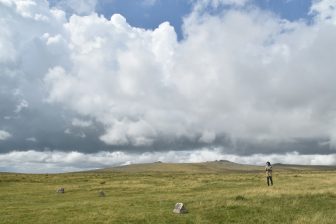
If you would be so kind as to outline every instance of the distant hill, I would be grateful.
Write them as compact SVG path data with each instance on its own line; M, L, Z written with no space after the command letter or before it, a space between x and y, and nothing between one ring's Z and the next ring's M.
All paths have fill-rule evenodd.
M303 165L289 164L285 164L277 163L272 166L278 169L289 170L323 170L327 171L330 170L336 170L336 166L317 165Z
M98 170L96 171L101 171L130 172L176 172L199 173L206 173L229 172L260 172L264 171L264 166L250 165L240 164L232 162L225 160L221 160L217 161L198 163L165 163L161 162L138 164L134 164L116 167L107 168ZM274 170L282 170L280 171L293 170L336 170L336 166L317 166L299 165L277 164L273 164Z

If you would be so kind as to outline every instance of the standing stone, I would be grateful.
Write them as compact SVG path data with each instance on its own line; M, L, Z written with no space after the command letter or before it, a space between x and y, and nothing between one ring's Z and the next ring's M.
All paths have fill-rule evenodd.
M64 191L65 193L64 188L59 188L57 191L57 193L64 193Z
M176 203L175 207L173 211L174 213L181 214L186 213L188 212L184 204L182 203Z

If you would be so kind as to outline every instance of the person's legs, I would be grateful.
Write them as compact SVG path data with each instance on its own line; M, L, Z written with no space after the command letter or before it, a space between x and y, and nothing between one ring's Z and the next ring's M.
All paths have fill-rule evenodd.
M271 184L272 186L273 184L272 176L269 177Z
M269 182L269 177L267 175L267 185L269 186L270 185Z

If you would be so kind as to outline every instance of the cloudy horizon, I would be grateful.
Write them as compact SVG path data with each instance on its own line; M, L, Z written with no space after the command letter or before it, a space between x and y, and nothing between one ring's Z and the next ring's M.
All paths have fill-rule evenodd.
M66 172L136 163L161 161L166 162L201 162L224 159L235 162L261 165L266 161L312 165L336 165L336 107L333 103L336 99L336 65L333 60L336 56L336 0L289 1L227 0L190 0L182 1L142 0L137 2L88 0L74 1L52 0L0 0L0 171L21 172Z

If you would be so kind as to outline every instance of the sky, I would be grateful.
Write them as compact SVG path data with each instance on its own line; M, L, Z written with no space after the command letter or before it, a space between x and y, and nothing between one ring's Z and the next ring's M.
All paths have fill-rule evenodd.
M160 161L167 162L200 162L224 159L239 163L263 165L265 162L320 165L336 165L336 91L334 87L336 66L336 0L93 0L0 0L0 172L17 172L46 173L76 171L129 164Z

